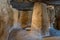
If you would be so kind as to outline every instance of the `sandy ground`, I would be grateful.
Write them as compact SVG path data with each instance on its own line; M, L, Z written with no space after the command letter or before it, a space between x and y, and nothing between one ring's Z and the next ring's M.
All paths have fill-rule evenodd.
M30 31L20 30L15 30L11 32L9 37L8 40L41 40L41 37L33 34L30 34Z
M38 34L31 33L31 31L27 31L22 29L22 28L19 28L19 26L17 28L16 27L15 28L13 27L12 29L10 29L10 34L9 33L8 40L42 40L42 36L40 34L39 35ZM44 38L45 40L60 40L60 37L56 37L56 36L60 36L60 31L57 30L52 27L52 28L51 27L49 32L50 32L50 35L51 37L46 37L46 38ZM17 26L17 25L16 25Z
M14 29L10 34L9 39L7 40L41 40L43 39L40 39L40 36L36 37L36 35L31 34L33 35L30 34L29 36L30 31L20 30L21 29L16 30ZM54 36L56 37L45 37L43 40L56 40L60 40L60 37Z
M27 31L22 29L23 28L19 28L20 25L18 23L16 26L18 25L17 29L16 27L12 27L9 32L10 32L8 38L8 40L41 40L42 39L41 35L36 33L34 35L34 31L32 34L31 31Z

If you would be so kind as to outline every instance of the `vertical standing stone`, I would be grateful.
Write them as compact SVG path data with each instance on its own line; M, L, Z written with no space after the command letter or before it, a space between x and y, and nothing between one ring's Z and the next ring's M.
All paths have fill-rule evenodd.
M42 7L42 3L36 2L34 5L33 11L32 18L31 31L32 35L34 35L34 37L41 38L41 34L42 22L42 12L43 14Z
M53 27L53 24L55 20L55 11L54 6L50 5L49 7L48 5L48 11L50 22L50 26Z
M56 13L55 16L56 20L55 18L55 28L58 30L60 30L60 6L55 6Z
M8 32L8 26L9 28L8 23L9 18L8 9L8 5L7 0L0 0L0 40L7 40Z
M49 34L49 28L50 24L47 12L47 5L43 3L35 3L33 11L32 20L31 31L33 31L38 34L41 34L41 32L43 36L48 36Z
M8 26L10 26L10 29L13 25L13 11L11 7L9 6L7 10L8 12L9 19L8 22Z
M20 11L18 11L18 21L20 24Z
M0 19L0 39L2 40L6 40L8 35L8 30L6 29L8 29L7 25L8 21L8 13L6 8L5 8L1 10ZM6 36L6 34L7 34L7 35Z
M20 23L22 27L22 28L26 28L26 27L28 23L28 11L20 11Z
M32 11L27 11L29 12L28 15L28 26L31 27L32 15Z
M17 27L18 19L18 10L14 9L13 10L14 15L13 13L14 23L14 27Z
M42 6L42 12L43 10L42 17L42 35L45 36L49 36L49 28L50 24L49 17L47 11L47 5L43 3Z

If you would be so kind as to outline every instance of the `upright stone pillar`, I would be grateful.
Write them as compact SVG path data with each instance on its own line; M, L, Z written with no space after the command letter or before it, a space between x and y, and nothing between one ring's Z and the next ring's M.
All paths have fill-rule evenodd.
M9 19L8 22L8 26L11 28L13 25L13 11L11 7L9 6L7 10L8 12Z
M27 11L29 12L28 15L28 26L31 27L32 15L32 11Z
M16 26L17 28L18 18L18 10L14 9L13 10L14 15L13 13L14 24L13 22L15 28Z
M7 27L9 18L8 11L8 5L7 0L0 0L0 40L7 40L8 32L8 27L9 27L8 25Z
M42 33L43 36L48 36L49 35L48 31L49 33L49 28L50 24L47 12L47 5L43 3L35 3L33 10L32 20L31 31L35 32L33 33L38 35Z
M55 10L54 6L50 5L52 6L48 6L48 11L50 22L50 27L53 27L53 23L55 22Z
M22 28L26 28L28 23L28 11L20 11L20 23Z
M55 6L55 13L56 11L55 16L55 28L58 30L60 30L60 6Z
M50 23L49 19L50 21L47 11L47 5L43 3L42 6L42 12L43 10L42 17L42 35L45 36L49 36L49 31Z
M34 5L33 11L32 18L31 30L31 34L35 36L34 37L41 39L42 38L41 34L42 22L42 16L43 12L42 7L42 3L36 2Z

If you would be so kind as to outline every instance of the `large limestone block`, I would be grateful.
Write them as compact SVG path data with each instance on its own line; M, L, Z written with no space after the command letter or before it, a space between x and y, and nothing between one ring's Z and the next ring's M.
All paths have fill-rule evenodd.
M42 35L47 36L49 36L49 31L50 23L49 19L50 21L47 11L47 5L43 3L42 6Z
M41 28L42 28L42 13L44 12L42 11L42 3L37 2L37 3L34 4L34 8L33 8L33 14L32 14L32 23L31 23L31 35L36 36L39 39L41 40L43 38L41 37ZM38 36L40 36L38 37ZM39 37L40 37L40 38Z
M23 29L24 28L27 26L29 20L28 19L29 14L28 11L20 11L20 23Z

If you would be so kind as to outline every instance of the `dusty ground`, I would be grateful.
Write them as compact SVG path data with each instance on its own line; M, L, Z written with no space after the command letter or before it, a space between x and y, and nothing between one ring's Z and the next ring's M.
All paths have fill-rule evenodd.
M30 34L31 33L30 31L27 31L22 29L14 29L11 31L10 35L9 35L8 40L41 40L42 39L41 36L37 36L33 34ZM53 32L54 34L51 34L52 35L52 37L45 37L44 40L60 40L60 37L53 37L53 36L57 36L58 34L55 33L55 32L53 32L54 31L54 29L52 28L50 29L50 32ZM57 33L59 33L58 30ZM52 30L53 29L53 31ZM56 30L55 30L56 31ZM55 34L56 34L56 35Z
M42 39L42 36L41 35L33 34L33 33L31 33L31 31L27 31L22 29L22 28L19 27L20 25L18 24L18 26L16 24L17 28L16 27L15 28L13 27L12 29L10 29L10 34L9 34L8 40L41 40ZM50 36L49 37L45 37L44 40L60 40L60 37L56 37L56 36L60 36L60 31L56 30L53 27L52 28L51 27L49 32L50 32ZM50 37L51 36L51 37Z
M8 40L40 40L41 39L38 35L38 38L36 35L32 34L30 34L30 31L20 30L16 30L11 32L9 37Z

